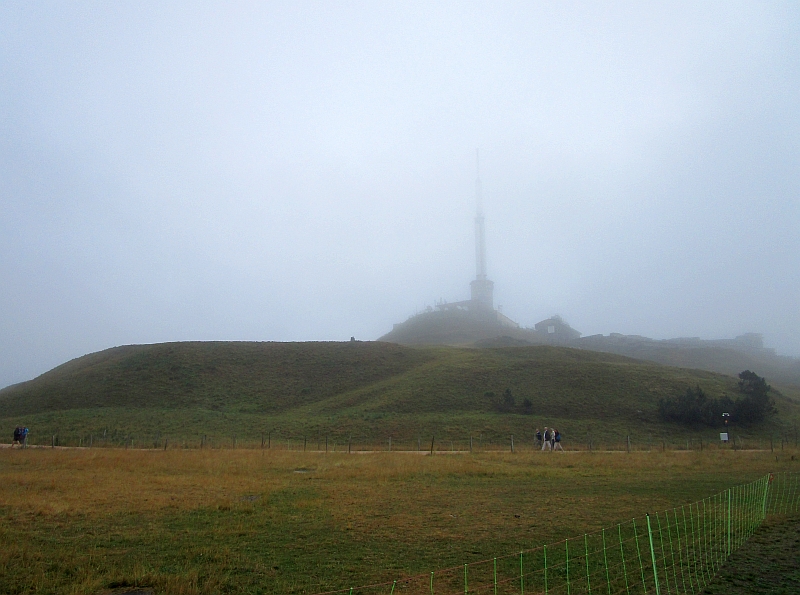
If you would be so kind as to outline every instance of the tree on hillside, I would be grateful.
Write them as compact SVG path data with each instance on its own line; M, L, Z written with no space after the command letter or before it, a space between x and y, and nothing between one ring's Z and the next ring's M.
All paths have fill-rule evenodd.
M774 403L769 394L771 390L765 379L746 369L739 376L738 388L744 397L734 400L726 395L716 398L710 397L698 386L694 388L688 387L684 393L672 398L660 398L658 405L659 416L664 420L691 425L721 426L723 422L723 413L730 413L731 422L746 425L762 422L771 414L775 412Z
M732 416L735 422L746 424L759 423L771 414L775 413L774 401L769 394L772 389L765 379L746 369L738 375L739 379L738 387L744 397L736 402Z
M533 403L527 398L523 399L522 403L519 405L510 388L506 388L501 395L496 395L494 392L488 391L484 393L484 397L490 400L494 409L499 412L506 413L517 413L530 414L533 409Z
M733 402L727 395L719 398L710 398L700 386L688 387L684 393L674 398L663 398L659 400L658 411L661 418L667 421L672 421L689 425L701 425L714 426L722 424L722 413L732 408Z

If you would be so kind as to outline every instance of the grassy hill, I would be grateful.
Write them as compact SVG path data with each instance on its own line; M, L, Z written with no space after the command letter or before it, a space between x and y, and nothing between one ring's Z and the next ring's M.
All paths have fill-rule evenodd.
M581 348L602 351L655 362L665 365L707 370L724 374L734 375L746 369L758 370L758 374L769 379L772 384L800 387L800 360L793 358L774 355L765 350L760 352L747 352L711 345L698 341L696 345L682 345L667 341L655 341L651 340L618 342L611 340L594 341L592 336L578 340L578 344Z
M434 310L417 314L402 323L394 325L394 329L377 340L412 346L441 345L484 348L488 347L552 345L610 353L671 366L705 370L733 376L744 370L758 370L760 375L768 378L772 383L800 387L800 359L777 355L773 350L763 348L763 341L760 335L752 334L740 336L733 340L702 340L695 338L656 340L636 335L622 335L617 333L579 337L566 333L550 335L527 328L516 328L503 325L490 315L464 310L451 309L447 310ZM558 319L560 324L569 328L562 320Z
M10 430L20 423L32 428L32 437L46 444L57 433L61 443L104 436L106 442L121 443L133 438L141 445L169 438L172 444L196 445L203 434L216 445L260 440L262 432L274 440L310 440L314 448L327 436L340 445L351 436L359 445L384 443L391 435L398 447L409 448L436 435L440 445L453 441L453 448L464 448L471 435L486 441L505 441L513 433L521 445L530 440L534 427L557 426L569 442L621 442L629 432L639 441L681 440L697 431L661 424L656 415L657 399L684 391L687 386L699 385L711 396L736 393L736 377L716 373L659 365L613 354L550 346L524 346L482 349L446 347L408 347L382 342L301 343L188 342L117 347L72 360L35 379L0 390L0 426ZM797 389L784 388L777 399L780 414L764 427L738 431L744 436L793 431L800 409ZM705 430L706 440L714 439L716 431ZM513 400L504 402L507 392Z

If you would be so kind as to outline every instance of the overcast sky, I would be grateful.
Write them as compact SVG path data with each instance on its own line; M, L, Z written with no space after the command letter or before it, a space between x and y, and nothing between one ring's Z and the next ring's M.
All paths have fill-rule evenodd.
M0 6L0 386L29 379L69 359L116 345L186 340L373 340L438 299L466 300L474 274L475 149L480 147L489 276L495 283L495 303L525 327L557 312L583 334L618 332L664 338L683 336L722 338L762 331L766 344L787 355L800 355L800 8L796 2L251 2L1 2Z

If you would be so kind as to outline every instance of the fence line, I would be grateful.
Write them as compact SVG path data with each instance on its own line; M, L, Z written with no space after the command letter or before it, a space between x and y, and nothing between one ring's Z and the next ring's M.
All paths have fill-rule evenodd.
M327 452L431 452L436 453L463 452L533 452L541 450L542 443L536 441L530 432L512 435L478 435L446 436L415 434L412 438L387 435L383 437L363 434L300 433L273 431L240 435L226 434L169 435L160 431L152 433L134 433L102 429L96 433L32 432L26 441L32 446L103 447L149 449L233 449L258 449ZM648 438L631 435L613 437L602 435L576 435L566 437L561 444L566 450L619 452L648 451L758 450L774 452L798 448L798 434L780 433L775 441L773 436L753 438L732 433L730 442L722 443L711 434ZM425 441L433 447L424 445Z
M535 548L383 583L325 592L317 595L407 595L418 593L422 595L585 595L638 595L642 594L679 595L699 592L711 581L728 558L743 545L768 515L793 513L800 511L800 474L784 472L764 476L753 482L735 486L696 502L637 518L591 533Z

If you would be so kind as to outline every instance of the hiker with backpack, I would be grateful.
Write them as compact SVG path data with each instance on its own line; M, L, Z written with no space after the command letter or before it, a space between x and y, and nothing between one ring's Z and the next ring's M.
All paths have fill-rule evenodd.
M549 430L547 426L544 429L543 443L541 451L544 451L552 448L551 442L550 440L551 430Z
M542 436L541 432L537 427L535 434L535 436L537 448L541 448L542 444Z
M552 429L553 440L553 444L552 448L554 452L556 449L564 451L561 445L561 433L556 429Z

